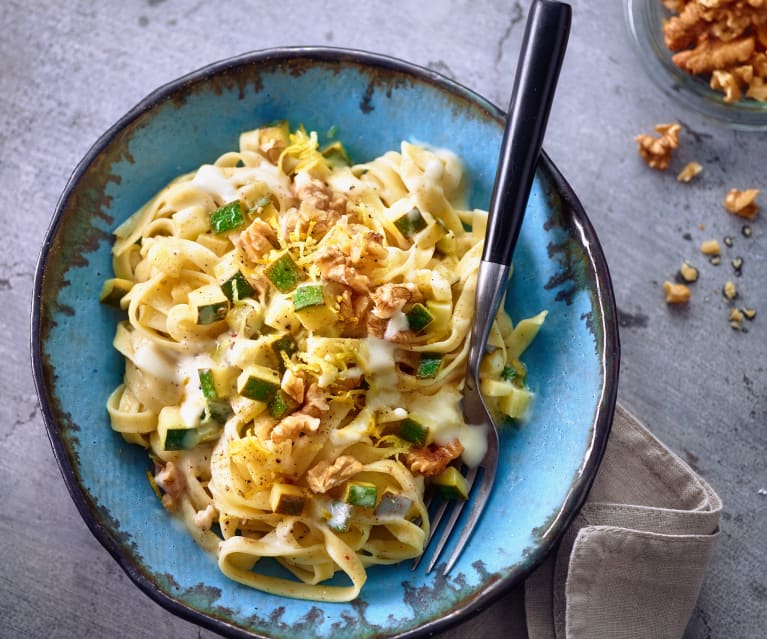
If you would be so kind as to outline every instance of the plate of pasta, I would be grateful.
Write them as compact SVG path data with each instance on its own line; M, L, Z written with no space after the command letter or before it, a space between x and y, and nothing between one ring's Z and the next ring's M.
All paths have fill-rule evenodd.
M476 534L449 576L412 567L425 548L432 522L430 498L467 499L459 467L476 465L484 453L484 427L463 422L461 399L479 263L504 114L484 99L431 71L390 58L357 51L305 48L255 52L208 66L155 91L105 134L77 167L58 205L39 261L33 309L33 362L38 393L53 448L70 493L90 529L143 591L176 614L233 637L401 637L433 633L478 611L528 574L557 540L583 500L600 461L614 408L618 366L617 328L609 276L595 233L570 187L544 154L536 175L503 307L493 325L480 385L501 432L499 478Z

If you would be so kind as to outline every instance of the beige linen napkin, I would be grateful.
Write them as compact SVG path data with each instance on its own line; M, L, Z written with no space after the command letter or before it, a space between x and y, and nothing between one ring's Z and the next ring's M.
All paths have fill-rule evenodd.
M565 534L559 546L526 581L524 591L526 620L529 639L680 639L691 616L710 557L717 538L721 501L712 488L685 463L667 448L622 407L618 406L604 458L586 503Z

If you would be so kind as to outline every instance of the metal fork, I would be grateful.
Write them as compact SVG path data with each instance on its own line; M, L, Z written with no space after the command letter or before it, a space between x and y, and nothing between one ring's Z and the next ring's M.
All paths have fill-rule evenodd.
M490 207L484 248L477 279L475 322L471 334L463 401L464 421L469 424L485 426L487 441L486 453L477 467L467 469L465 476L469 489L469 499L465 501L442 501L432 520L428 549L445 514L452 508L426 571L431 572L452 536L465 505L470 502L470 508L452 552L443 570L446 576L459 557L476 527L493 487L498 462L499 444L498 431L482 397L479 386L479 366L487 348L488 337L508 281L512 257L530 192L569 34L571 19L571 7L564 3L545 0L536 0L530 8L515 78ZM423 555L413 563L413 570L417 567Z

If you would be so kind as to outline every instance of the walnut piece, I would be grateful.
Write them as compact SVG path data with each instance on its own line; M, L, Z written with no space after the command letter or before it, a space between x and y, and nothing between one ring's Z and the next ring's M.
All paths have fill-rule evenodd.
M433 476L438 474L444 470L452 460L457 459L462 453L464 448L458 438L444 445L432 444L427 447L417 448L412 449L405 455L405 462L413 473L418 473L425 476Z
M714 239L710 240L704 241L701 245L700 249L703 254L711 256L717 256L721 254L721 249L720 245L718 241Z
M688 163L677 176L677 180L684 183L688 183L698 175L702 172L703 168L701 164L693 161Z
M281 443L290 440L294 440L308 433L313 433L318 431L320 424L320 419L301 412L297 412L289 415L281 420L271 431L270 438L274 443Z
M759 206L755 201L760 192L760 189L749 189L741 191L733 188L726 195L724 201L725 208L731 213L737 216L753 221L757 216L759 212Z
M665 296L666 304L679 304L688 302L691 296L691 291L686 285L674 283L669 281L664 281L663 286Z
M317 494L325 493L331 489L343 483L358 473L363 469L362 463L352 456L342 455L335 460L332 464L325 460L319 462L313 467L307 471L306 475L307 483L311 491Z
M673 52L672 61L681 69L693 75L708 75L711 88L725 94L724 103L734 103L746 98L767 102L767 0L663 0L663 4L675 14L663 24L664 41L668 49Z
M643 160L652 168L658 170L665 171L669 165L672 153L679 145L679 134L681 130L681 125L677 123L670 124L659 124L654 127L655 131L660 134L658 138L647 134L636 135L635 140L639 146L638 151Z

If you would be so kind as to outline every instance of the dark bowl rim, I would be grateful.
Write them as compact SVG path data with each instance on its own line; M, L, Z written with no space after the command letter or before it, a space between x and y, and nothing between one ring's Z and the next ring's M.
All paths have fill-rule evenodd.
M435 71L395 57L357 49L319 46L297 46L254 50L208 64L162 85L148 94L100 136L76 166L56 204L36 265L32 299L30 346L34 383L49 441L71 498L90 531L136 585L154 601L175 615L218 633L237 639L271 639L230 624L179 601L164 591L139 569L110 530L99 522L92 512L94 506L76 478L66 448L57 433L56 420L47 392L41 340L42 290L48 258L69 199L86 171L114 137L147 111L185 87L229 70L248 65L265 65L299 59L327 63L351 63L412 76L419 80L430 83L452 95L457 95L486 110L491 117L502 122L506 115L499 107L466 86ZM541 538L541 542L516 572L483 588L463 605L444 616L391 637L400 639L427 636L447 629L479 613L528 576L553 549L587 497L605 450L616 405L620 357L620 346L614 293L607 263L595 231L574 191L543 150L539 165L549 173L580 234L581 245L593 270L600 294L595 299L600 311L599 326L596 332L603 384L592 425L592 437L577 476L559 510Z

